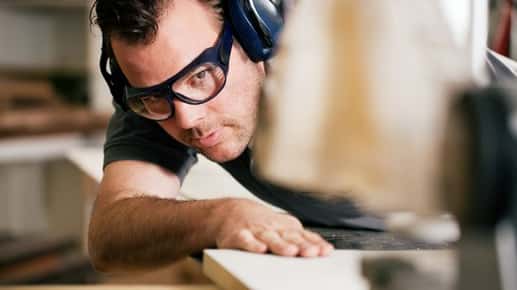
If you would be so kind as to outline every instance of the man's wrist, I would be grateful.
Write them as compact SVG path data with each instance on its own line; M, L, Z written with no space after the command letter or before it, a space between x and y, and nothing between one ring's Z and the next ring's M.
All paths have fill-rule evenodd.
M211 215L209 219L209 224L210 228L213 229L213 237L217 238L227 223L230 222L234 215L235 209L244 207L248 204L250 205L256 202L251 200L243 198L223 198L225 199L220 199L211 212Z

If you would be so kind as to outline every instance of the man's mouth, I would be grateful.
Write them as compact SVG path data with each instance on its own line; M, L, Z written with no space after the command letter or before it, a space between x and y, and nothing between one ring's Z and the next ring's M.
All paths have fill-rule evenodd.
M193 138L193 144L197 147L207 148L212 147L218 144L221 140L221 128L219 128L207 134L206 134L199 138Z

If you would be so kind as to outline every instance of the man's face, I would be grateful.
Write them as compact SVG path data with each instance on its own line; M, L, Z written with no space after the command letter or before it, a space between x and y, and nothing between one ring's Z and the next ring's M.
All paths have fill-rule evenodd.
M175 99L173 103L175 110L174 116L167 120L158 122L166 132L180 142L197 149L210 159L219 162L223 162L236 158L248 145L256 127L256 117L260 87L265 76L263 64L252 63L238 44L234 40L226 84L222 91L213 100L200 105L190 105ZM178 72L207 48L214 45L222 29L222 24L218 19L215 11L198 1L186 0L174 0L164 11L158 23L159 27L156 38L152 43L131 45L120 39L112 38L112 46L118 63L132 87L147 87L161 83Z

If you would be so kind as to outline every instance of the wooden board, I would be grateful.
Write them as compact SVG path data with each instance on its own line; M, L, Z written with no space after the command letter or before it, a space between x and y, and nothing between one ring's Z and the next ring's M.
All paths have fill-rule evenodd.
M362 276L361 264L362 258L393 257L403 259L415 264L418 269L427 272L436 273L446 281L454 281L455 271L455 255L453 251L447 250L384 251L336 250L330 257L318 258L290 258L271 255L254 254L235 250L204 250L203 271L215 284L224 289L253 289L257 290L264 289L300 290L307 289L332 289L363 290L370 289L367 280Z

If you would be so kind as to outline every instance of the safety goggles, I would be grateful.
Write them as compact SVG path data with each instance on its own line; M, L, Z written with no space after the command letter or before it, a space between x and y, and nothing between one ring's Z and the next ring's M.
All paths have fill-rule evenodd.
M175 99L191 105L197 105L205 103L216 97L225 86L233 40L230 22L226 21L223 25L223 29L215 45L206 49L189 64L176 74L167 80L157 85L145 88L137 88L126 86L124 92L127 105L133 112L145 118L157 121L165 120L173 117L175 112L173 101Z

